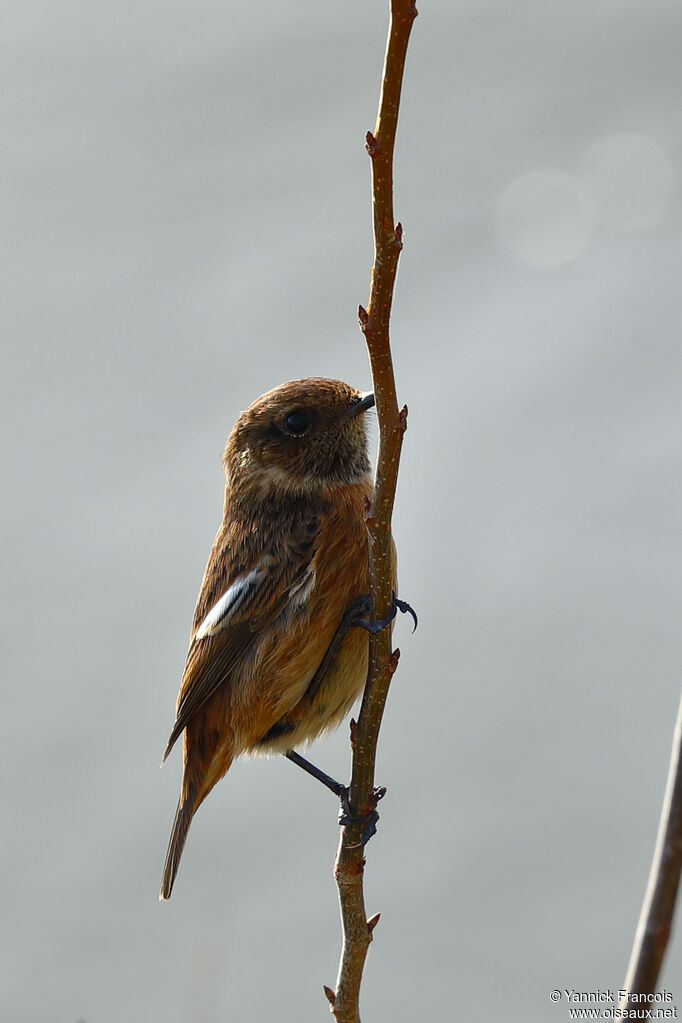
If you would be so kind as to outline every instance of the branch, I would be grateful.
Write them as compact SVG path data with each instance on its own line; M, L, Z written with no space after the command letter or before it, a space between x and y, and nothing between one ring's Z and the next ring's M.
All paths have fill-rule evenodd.
M366 147L371 159L374 233L374 261L367 309L359 307L359 321L368 346L379 427L379 448L373 499L365 514L369 538L372 612L375 619L385 619L391 611L394 582L391 531L391 521L403 435L407 424L407 409L398 410L389 336L389 323L397 267L402 244L402 227L393 220L393 158L401 89L408 41L417 10L412 0L390 0L390 22L375 133L367 132ZM374 789L376 746L389 685L398 663L399 651L391 649L391 631L387 628L370 637L368 675L358 722L351 722L352 772L349 792L350 822L343 825L335 866L343 929L343 947L335 992L324 987L337 1023L359 1023L359 990L367 951L379 914L368 921L364 903L363 879L367 816L374 814L383 790Z
M682 698L676 722L665 794L653 860L624 987L627 993L620 1001L619 1008L644 1008L655 995L659 974L671 932L682 863Z

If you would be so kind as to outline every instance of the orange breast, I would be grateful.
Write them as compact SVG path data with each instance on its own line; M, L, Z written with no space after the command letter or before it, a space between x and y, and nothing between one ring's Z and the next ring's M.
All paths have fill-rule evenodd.
M369 481L334 491L332 513L325 517L314 564L316 582L306 602L295 616L277 622L255 638L253 651L226 686L216 693L186 729L191 746L200 734L213 736L205 751L201 800L228 769L233 759L242 753L273 753L310 740L341 721L363 689L367 671L368 636L365 630L353 628L343 643L337 662L325 677L311 704L305 693L336 632L346 610L359 594L369 591L368 540L362 512L363 498L371 496L371 485ZM263 736L285 718L293 729L263 745Z
M332 673L320 690L312 708L298 707L333 638L345 611L357 596L368 591L368 541L362 513L362 498L371 492L369 483L355 485L334 491L333 512L325 518L314 563L315 584L305 606L297 616L261 637L254 658L244 673L244 699L232 704L231 715L244 729L241 738L244 748L255 752L264 734L279 720L288 716L300 725L296 732L282 738L283 749L312 737L330 724L321 708L328 705L328 714L338 718L339 702L347 709L362 687L366 673L367 635L356 629L348 636L342 648L337 671ZM270 744L263 752L272 752L279 744Z

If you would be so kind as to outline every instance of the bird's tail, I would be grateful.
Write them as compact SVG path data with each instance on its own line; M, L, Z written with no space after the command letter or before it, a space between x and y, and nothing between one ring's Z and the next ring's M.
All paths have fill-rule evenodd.
M169 900L192 818L196 808L196 791L194 785L188 785L186 791L184 786L180 797L173 824L164 866L163 870L160 894L160 900Z

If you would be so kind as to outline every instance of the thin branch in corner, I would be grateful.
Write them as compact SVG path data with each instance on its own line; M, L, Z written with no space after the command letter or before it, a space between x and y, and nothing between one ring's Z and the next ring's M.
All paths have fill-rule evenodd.
M656 992L659 975L671 933L682 865L682 701L681 697L675 728L667 781L654 855L624 987L627 993L619 1002L619 1010L643 1008L650 1004Z

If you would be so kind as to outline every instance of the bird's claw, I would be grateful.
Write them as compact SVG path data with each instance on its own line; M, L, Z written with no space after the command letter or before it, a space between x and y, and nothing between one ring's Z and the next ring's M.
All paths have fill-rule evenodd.
M393 607L398 609L402 613L408 613L412 618L414 623L413 630L413 634L418 626L418 618L416 613L412 607L408 602L399 599L394 592L393 597Z
M391 609L388 615L383 619L373 620L367 617L371 607L371 601L369 595L361 594L356 600L348 612L350 623L354 626L361 627L372 634L376 634L390 624L396 616L398 612L410 614L414 622L413 633L416 629L418 624L417 615L409 603L400 599L393 592Z

